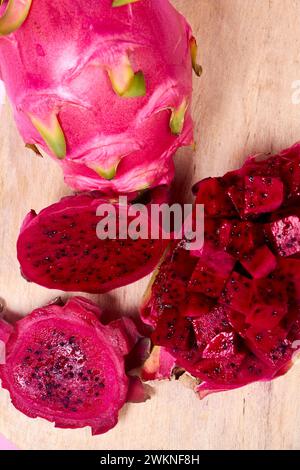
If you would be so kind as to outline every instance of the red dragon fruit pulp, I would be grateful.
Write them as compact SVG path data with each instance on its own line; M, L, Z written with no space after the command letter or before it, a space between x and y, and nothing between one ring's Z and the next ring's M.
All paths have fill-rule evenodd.
M174 174L172 158L178 147L193 144L193 126L191 116L192 66L199 75L200 69L196 62L196 42L186 21L167 0L145 0L117 3L112 0L52 0L10 0L11 15L0 16L0 74L5 83L18 128L26 144L37 145L55 159L62 167L67 184L78 190L99 190L126 193L162 184L169 184Z
M101 311L96 305L86 299L75 297L67 302L65 306L51 305L36 310L15 324L6 340L6 359L5 364L0 365L0 376L3 388L7 389L15 407L26 415L33 418L40 417L55 423L55 427L72 428L91 427L93 434L100 434L106 432L117 424L119 411L127 400L141 401L142 387L137 378L131 378L126 374L124 358L140 337L131 320L126 319L103 325L100 317ZM0 323L0 332L4 324Z
M70 291L94 293L100 293L109 291L136 281L150 273L158 263L169 241L160 235L158 239L144 238L131 239L128 235L122 239L118 234L119 224L117 228L116 237L109 236L106 240L98 238L97 227L99 222L104 219L103 215L97 215L99 208L112 204L116 211L118 224L118 214L128 215L128 224L132 218L128 213L131 203L121 205L118 200L114 201L95 192L91 192L67 197L43 210L38 215L31 211L25 219L23 223L17 244L17 253L22 273L25 279L49 288ZM167 198L167 189L162 187L150 191L148 209L143 218L149 233L151 228L150 217L151 213L150 208L151 204L156 202L160 203Z
M203 248L189 251L187 241L179 241L168 253L153 280L141 311L142 319L153 327L152 341L173 356L176 366L184 369L201 382L196 388L202 398L212 392L234 389L253 382L270 380L283 375L292 367L294 355L299 351L300 339L300 255L299 187L300 144L296 145L278 154L267 158L249 157L241 169L228 173L222 177L206 179L194 186L197 204L204 204L205 221L204 226L204 243Z

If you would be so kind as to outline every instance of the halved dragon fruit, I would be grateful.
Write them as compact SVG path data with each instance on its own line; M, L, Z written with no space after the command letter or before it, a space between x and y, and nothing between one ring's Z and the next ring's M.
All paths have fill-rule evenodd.
M53 304L37 309L9 329L11 334L7 335L8 327L1 319L0 326L0 339L4 331L6 347L6 362L0 366L0 376L3 388L9 391L12 402L17 409L32 418L40 417L55 423L56 428L79 428L87 426L91 427L93 434L100 434L108 431L117 424L119 411L128 400L139 401L147 396L138 378L127 375L125 368L125 359L139 339L141 338L132 320L125 318L103 325L101 321L101 312L98 306L84 298L74 296L63 306Z
M7 93L11 101L17 126L26 144L37 150L36 145L57 161L63 169L66 183L77 190L100 190L109 193L126 193L170 183L174 175L173 155L180 146L193 145L193 125L191 117L192 71L200 76L201 68L197 63L197 45L189 25L168 0L43 0L8 0L0 2L0 77L5 82Z
M189 245L183 240L172 248L161 265L141 312L142 318L154 328L152 339L155 344L164 348L173 356L177 367L183 368L201 382L196 388L202 398L210 392L233 389L255 381L270 380L286 373L292 365L293 356L300 348L300 261L299 257L300 235L300 221L296 201L300 202L297 193L298 166L300 162L300 143L274 156L260 161L257 157L250 157L241 169L228 173L223 177L206 179L195 186L196 202L205 205L205 231L203 248L189 252ZM180 285L180 296L176 295L176 285ZM286 167L294 169L285 172Z
M118 287L134 282L150 273L159 261L165 249L167 241L161 236L157 239L145 238L142 233L136 238L131 238L125 234L124 238L120 233L124 222L129 221L125 225L126 231L133 217L129 212L132 204L122 204L117 200L111 200L97 192L90 192L67 197L43 210L38 215L32 211L25 218L17 244L17 252L23 276L28 280L49 288L67 291L79 291L91 293L97 293L106 292ZM97 232L98 224L107 220L107 211L115 208L115 218L112 223L116 222L116 236L111 233L108 239L99 239ZM148 210L152 203L161 203L167 199L167 189L161 186L144 195L145 200L149 199ZM150 231L150 211L146 210L142 218L145 228Z

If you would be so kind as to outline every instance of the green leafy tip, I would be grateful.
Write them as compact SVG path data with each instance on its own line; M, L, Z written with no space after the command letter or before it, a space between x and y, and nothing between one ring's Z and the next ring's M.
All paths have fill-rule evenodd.
M27 17L33 0L8 0L7 5L0 19L0 36L8 35L15 31L23 24ZM3 5L3 0L1 0L0 6Z
M140 1L141 0L113 0L112 7L118 7L123 6Z
M140 71L136 73L135 73L133 78L127 90L123 93L122 97L125 98L130 98L141 97L145 96L146 92L146 86L144 74Z
M180 106L176 109L177 108L172 108L171 107L172 111L170 122L170 127L172 134L176 135L180 135L183 129L185 120L185 116L188 106L187 100L185 99L184 99Z
M63 131L59 122L58 117L54 112L49 118L48 122L45 122L36 117L31 114L29 116L33 125L39 133L43 139L50 151L59 159L64 159L66 155L66 140Z
M105 179L110 181L111 180L116 176L117 167L115 166L112 167L108 169L104 169L100 167L94 167L93 170L100 176Z
M195 73L199 78L202 74L202 69L201 65L197 63L197 58L198 48L196 40L193 36L190 40L190 49L191 53L192 65Z
M126 54L122 59L122 61L117 66L112 69L108 70L108 73L113 89L117 95L123 98L133 98L145 96L146 92L146 87L145 78L143 72L139 71L135 73L130 63L129 59Z

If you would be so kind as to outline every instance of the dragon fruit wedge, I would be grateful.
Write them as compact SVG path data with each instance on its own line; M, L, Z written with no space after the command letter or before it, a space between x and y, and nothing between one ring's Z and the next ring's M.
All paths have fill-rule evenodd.
M121 237L122 221L128 220L128 226L133 218L130 213L131 203L122 205L118 199L112 200L96 191L65 197L58 202L41 211L38 215L33 211L28 214L23 223L17 244L17 253L23 275L26 280L34 282L48 288L70 291L93 293L102 293L135 282L150 273L158 263L164 252L168 241L161 236L157 239L143 238L142 233L138 238ZM147 192L143 195L149 202L146 212L142 216L150 234L150 207L152 203L160 203L166 200L168 192L165 187L159 187ZM116 232L113 239L112 235L106 239L99 238L97 229L100 222L106 225L106 210L112 207L116 210Z
M11 327L1 319L0 324L0 336L6 344L6 362L0 366L0 376L3 388L9 391L12 402L16 408L31 418L41 417L55 423L56 428L80 428L90 426L93 434L102 434L117 425L119 411L128 400L139 401L148 397L142 394L143 386L137 377L130 377L126 372L126 357L140 338L133 321L125 318L110 323L104 326L101 322L101 312L98 306L84 298L74 297L63 306L53 304L37 309Z
M272 157L249 157L242 168L220 177L203 180L195 186L196 203L204 204L205 219L204 244L200 250L190 251L185 240L174 243L167 254L147 292L141 312L143 320L153 327L152 340L156 348L165 350L173 356L176 366L185 370L200 382L195 389L203 397L214 391L222 391L240 387L253 382L271 380L286 373L293 364L293 357L300 349L300 171L300 143ZM163 357L157 351L152 361L150 356L145 366L145 378L161 378L157 370L168 370L169 357L164 368Z
M193 144L193 126L191 117L192 67L199 76L202 68L196 62L197 44L186 21L167 0L51 0L5 0L0 7L0 76L4 81L12 104L17 126L26 144L32 148L39 147L59 162L63 170L66 183L78 190L96 190L125 193L169 183L174 176L173 157L178 147Z

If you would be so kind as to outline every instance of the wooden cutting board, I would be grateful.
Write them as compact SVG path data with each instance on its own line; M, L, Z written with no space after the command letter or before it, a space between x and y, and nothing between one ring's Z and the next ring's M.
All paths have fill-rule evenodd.
M174 0L174 5L180 9L190 21L199 43L204 73L201 80L195 78L194 111L198 149L194 155L185 150L179 152L177 159L178 173L177 182L186 200L190 197L191 183L209 175L219 175L240 165L248 153L278 151L300 139L300 96L293 87L299 86L300 74L300 0ZM251 385L241 390L213 395L200 402L192 392L176 382L155 385L151 401L141 405L128 405L121 413L119 425L107 434L99 437L91 437L89 430L59 430L43 420L29 420L13 408L5 391L0 391L0 432L22 449L253 449L300 449L300 443L300 367L296 366L287 376L272 383ZM15 249L15 244L20 224L26 212L31 208L39 210L69 191L62 181L60 170L52 160L37 158L27 150L18 135L7 103L0 109L0 158L1 162L0 183L0 241L1 251L0 274L0 296L6 300L8 310L23 315L53 298L56 293L27 283L20 277ZM101 297L92 297L102 305L131 312L137 310L147 279L136 284Z

